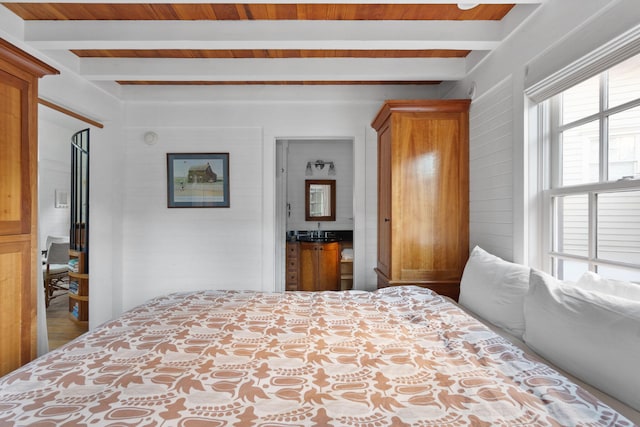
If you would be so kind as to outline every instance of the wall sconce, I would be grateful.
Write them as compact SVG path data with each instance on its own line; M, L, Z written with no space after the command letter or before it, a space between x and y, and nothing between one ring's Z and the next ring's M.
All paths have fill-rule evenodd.
M328 175L334 175L336 174L334 162L332 161L317 160L314 162L307 162L305 173L306 176L313 176L313 171L312 166L315 166L316 169L323 170L325 166L329 164Z

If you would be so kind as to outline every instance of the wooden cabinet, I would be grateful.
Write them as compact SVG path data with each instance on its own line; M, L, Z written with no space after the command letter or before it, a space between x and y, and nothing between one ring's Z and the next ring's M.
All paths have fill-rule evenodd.
M0 326L0 376L5 374L32 360L36 355L37 348L36 343L37 333L36 326L37 276L43 274L37 244L37 86L38 78L57 71L0 38Z
M410 101L386 101L371 125L378 131L378 233L377 274L379 287L411 284L428 287L440 293L457 299L462 272L468 256L468 118L469 100L410 100Z
M336 290L340 290L339 269L339 242L324 243L306 242L300 242L300 278L298 290L305 291L315 291Z
M294 291L298 290L299 276L299 250L300 244L297 242L286 242L286 266L285 289L288 291Z
M74 250L69 250L69 316L73 321L84 325L88 325L89 316L88 312L89 292L89 276L86 270L87 263L85 258L86 253Z

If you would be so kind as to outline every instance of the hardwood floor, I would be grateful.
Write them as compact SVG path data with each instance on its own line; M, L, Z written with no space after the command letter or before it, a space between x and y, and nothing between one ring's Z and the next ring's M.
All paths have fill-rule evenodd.
M47 309L47 323L49 350L52 350L68 342L87 331L87 326L79 325L70 319L68 310L69 302L68 295L64 294L53 299Z

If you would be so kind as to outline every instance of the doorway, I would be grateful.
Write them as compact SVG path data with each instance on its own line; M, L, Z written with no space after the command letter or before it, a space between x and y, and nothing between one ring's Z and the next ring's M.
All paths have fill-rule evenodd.
M354 219L354 138L277 138L276 144L276 290L282 291L287 288L286 243L305 233L314 232L332 232L339 236L345 247L351 247L344 255L350 258L349 271L353 271L353 245L348 245L353 241ZM334 221L306 221L305 216L305 183L307 179L320 180L335 180L336 190L336 216ZM351 282L354 283L353 273L349 273Z
M39 106L38 171L38 240L41 250L47 250L47 237L54 237L69 242L71 225L71 142L74 134L87 126L82 122L45 106ZM39 309L39 330L47 330L47 335L38 338L39 348L44 348L46 342L49 350L56 348L87 331L87 324L80 324L70 320L69 292L56 290L53 295L56 297L49 300L49 306ZM42 281L38 288L38 293L44 295L44 284ZM69 286L69 279L65 277L62 284L65 288Z

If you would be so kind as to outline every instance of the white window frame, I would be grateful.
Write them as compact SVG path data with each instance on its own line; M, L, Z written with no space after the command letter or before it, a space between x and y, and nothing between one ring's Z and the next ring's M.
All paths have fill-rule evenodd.
M540 171L542 178L542 226L543 268L556 276L558 269L558 260L576 261L586 263L589 271L597 271L597 266L620 268L640 272L640 263L635 264L599 259L597 255L596 237L597 233L597 194L627 191L640 191L640 179L622 179L615 181L607 181L608 173L608 116L640 106L640 98L612 108L607 107L607 82L606 71L599 74L599 89L600 99L598 112L566 124L559 124L560 106L556 96L539 104L537 110L537 119L540 126L541 157ZM561 165L562 147L559 136L567 130L595 120L599 120L599 182L577 185L561 186ZM588 256L582 256L556 251L554 247L554 235L558 233L554 221L556 205L554 201L559 197L573 195L588 195Z

